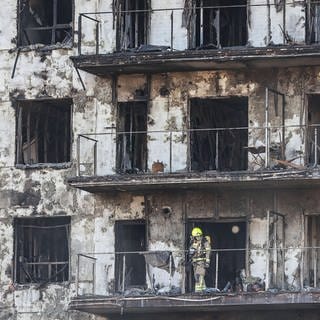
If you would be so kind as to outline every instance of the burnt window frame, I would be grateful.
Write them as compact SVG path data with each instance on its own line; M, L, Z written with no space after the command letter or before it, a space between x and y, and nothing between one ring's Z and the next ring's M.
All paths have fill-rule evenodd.
M226 218L228 217L215 220L206 218L188 218L185 223L185 260L189 262L189 258L188 254L191 242L191 232L194 227L200 227L203 232L203 236L210 236L211 246L210 264L205 276L207 288L214 287L216 263L218 262L219 266L218 271L218 288L220 284L220 290L222 291L227 283L222 280L225 277L220 274L225 273L225 268L221 267L223 260L229 256L241 256L236 262L236 264L243 264L243 268L247 273L247 258L249 254L248 244L249 234L248 221L246 217L240 217ZM214 231L219 225L224 228L232 225L236 225L239 227L242 234L240 242L243 242L243 246L235 239L236 235L231 232L234 235L232 239L226 235L225 237L228 238L228 243L233 242L239 247L237 248L227 248L221 246L221 239L216 239L219 235ZM185 269L185 284L186 292L194 292L194 281L193 267ZM235 288L237 283L232 283ZM216 260L217 254L219 255L218 260ZM240 229L244 227L244 231ZM233 268L235 272L237 268ZM237 250L239 249L246 249L244 250ZM229 279L230 282L233 279ZM223 233L221 230L220 234Z
M306 44L310 44L311 45L320 43L320 4L318 3L314 3L310 0L307 0L305 6L306 4L306 11L305 38ZM318 21L318 28L315 27L316 23L315 19L319 20ZM314 13L318 10L318 16Z
M318 231L320 227L320 213L316 212L304 213L304 219L303 223L304 231L304 246L306 249L303 253L303 258L302 262L303 270L303 286L320 289L320 276L319 255L319 251L320 235Z
M33 45L54 46L58 48L66 48L70 49L73 48L74 42L74 30L75 26L74 17L75 9L74 0L69 0L71 8L70 23L57 23L58 15L57 11L58 5L58 0L52 0L54 7L52 13L52 26L48 26L42 27L43 26L35 27L31 27L30 30L41 31L47 31L51 33L50 43L36 42L30 42L26 34L23 35L24 30L22 20L23 19L22 14L28 5L27 4L28 0L17 0L17 47L27 47ZM64 41L60 42L56 41L56 31L60 30L69 31L70 35L68 41L64 42ZM29 44L23 44L23 36L28 43ZM60 0L65 1L67 0ZM41 1L47 1L43 0Z
M143 95L141 99L132 101L118 102L117 115L117 140L116 163L116 169L117 173L124 174L132 174L144 172L148 171L148 149L147 142L148 115L149 105L147 99ZM132 112L135 108L135 104L144 104L143 108L145 108L145 115L140 114L142 116L144 116L144 130L126 130L125 127L129 124L126 124L126 115L124 110L127 106L131 108ZM134 149L134 145L130 147L135 154L133 158L131 157L129 158L130 166L132 167L127 167L125 161L127 156L125 139L133 141L134 140L143 140L143 144L140 151L140 159L138 159L139 150ZM130 118L131 123L128 125L131 127L133 121L138 119L139 115L139 114L135 115L136 116L130 115L131 119ZM137 162L140 162L140 167L136 166ZM140 137L141 134L144 137Z
M135 49L139 48L142 45L147 45L149 41L149 37L151 17L151 0L120 0L116 0L115 8L116 8L117 23L116 24L116 51L123 51ZM136 32L141 17L143 18L143 29L142 27L143 36L142 34L143 39L139 39L139 35L126 35L126 24L131 22L131 20L134 21L135 26L134 33ZM139 1L144 1L143 9L136 9L136 5L140 6L139 5ZM134 1L135 1L134 8L127 9L127 5Z
M305 149L305 161L306 165L310 166L317 167L320 162L320 154L319 150L320 138L320 108L318 102L320 102L320 94L313 93L306 95L307 102L306 115L306 126ZM315 146L316 142L318 146L318 150L316 153ZM314 136L317 135L317 137ZM316 117L316 122L315 120Z
M129 288L134 287L144 287L145 290L147 286L147 267L144 255L137 252L143 251L146 252L148 247L147 238L148 233L147 228L147 224L145 219L137 219L135 220L116 220L114 225L115 233L114 231L115 243L115 266L114 270L115 288L114 286L115 292L120 292ZM130 249L125 251L123 250L124 244L121 240L128 237L127 233L125 238L120 236L124 231L125 227L140 227L144 228L144 232L143 237L144 243L139 242L143 250ZM134 283L127 284L126 281L123 281L123 274L130 275L130 268L128 273L126 274L127 268L123 268L123 262L130 265L137 257L139 260L138 264L144 263L144 266L138 271L140 271L139 275L133 282L141 280L142 282L138 284L137 283L133 284ZM131 241L131 245L133 245L135 241Z
M207 97L197 97L189 98L188 105L189 130L188 143L188 171L201 172L211 171L224 172L228 172L247 171L249 166L247 144L248 146L249 132L249 116L248 112L249 108L249 101L248 96L209 96ZM192 122L198 119L192 119L192 104L194 100L195 103L199 102L200 106L194 105L194 108L202 108L201 104L208 104L204 107L210 108L209 104L210 100L214 104L216 100L220 104L227 100L231 100L228 103L229 111L232 109L237 99L239 102L238 110L240 105L245 105L245 110L241 110L242 114L246 111L246 126L240 125L234 125L230 128L237 128L232 130L228 130L229 127L220 125L216 126L213 125L209 128L203 128L200 123L196 129ZM206 165L196 167L195 159L193 153L195 153L193 146L195 140L197 140L197 136L202 141L206 139L208 143L204 145L206 151L199 149L203 154L210 155L204 160L209 160L208 165ZM222 145L220 141L226 141L230 140L230 137L236 134L240 136L238 146L242 148L236 158L234 156L230 157L231 160L229 169L226 165L226 161L222 161L228 157L221 157L238 149L231 147L228 144ZM211 146L211 152L207 152L207 144ZM218 145L216 144L216 136L218 136ZM211 119L208 114L206 121ZM218 156L216 152L217 145L218 147ZM219 107L215 106L214 105L215 110ZM245 136L247 140L242 140ZM213 111L217 114L217 110ZM212 145L212 140L215 143ZM219 118L217 122L221 121ZM221 145L223 150L221 151Z
M226 4L224 0L218 0L214 1L210 0L194 0L192 4L192 8L187 8L192 12L187 14L189 16L187 25L188 27L188 45L189 49L199 48L206 49L216 49L232 47L246 47L248 40L248 0L229 0L236 3ZM233 39L234 44L227 44L226 41L230 43L229 36L224 37L221 31L224 27L225 31L232 32L232 29L229 24L222 25L222 16L229 17L225 12L229 10L237 11L242 9L245 13L245 20L241 26L242 32L238 34L238 40ZM204 26L210 27L211 23L213 27L215 22L220 24L210 31L209 40L205 40L204 30ZM237 19L241 18L243 16L243 12L238 14ZM203 19L208 19L208 23L206 25ZM242 1L246 2L244 4L238 3ZM216 43L212 40L215 36ZM206 4L207 1L212 2L212 3ZM215 14L219 18L214 18Z
M16 113L16 123L15 146L15 163L16 167L23 166L31 167L35 168L40 167L44 165L52 167L59 167L63 164L64 165L71 163L72 151L73 129L72 131L73 115L73 100L70 98L59 98L55 99L51 98L46 98L42 99L23 99L14 101L14 105ZM66 157L63 161L38 161L33 163L27 162L24 159L23 140L24 136L23 131L23 109L31 108L46 108L46 106L41 106L41 104L51 104L55 108L59 108L59 104L65 104L64 108L69 109L64 112L67 114L66 124L69 124L66 128L65 136L65 140L63 142L64 153ZM31 148L30 141L30 133L27 128L27 141L29 141L29 149ZM30 122L32 110L27 110L27 117ZM43 151L43 158L48 157L48 152L46 156L44 151ZM45 136L40 139L44 142L46 136ZM37 151L38 155L40 153L39 149ZM47 114L45 111L43 114ZM31 151L30 149L29 154L30 155ZM39 104L39 106L35 105ZM40 119L40 115L38 118ZM31 130L29 127L29 131Z
M13 223L14 233L14 241L13 264L14 270L13 279L14 283L25 285L29 284L64 283L69 282L71 278L71 216L55 216L53 217L14 217ZM45 251L40 247L45 237L51 238L52 247L46 246L48 255L47 258L43 255L31 255L31 251L41 253ZM65 235L61 232L60 236L65 238L64 249L60 240L56 233L58 229L65 229ZM56 252L62 248L63 252L61 256L65 255L64 259L58 259ZM26 241L32 242L32 245L25 244ZM41 236L39 232L40 228L43 231ZM52 256L55 255L56 257L54 262ZM44 273L48 277L43 278ZM30 251L28 256L26 251ZM24 229L30 231L21 231ZM51 229L51 235L49 231Z

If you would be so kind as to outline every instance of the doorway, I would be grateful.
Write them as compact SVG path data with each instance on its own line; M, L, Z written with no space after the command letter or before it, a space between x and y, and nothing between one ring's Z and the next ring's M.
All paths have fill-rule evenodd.
M308 164L315 165L319 164L320 156L319 146L320 144L320 127L319 129L320 123L320 95L315 94L308 96L308 113L307 126L308 130L307 139L308 139L307 143L308 153L307 151L308 157Z
M241 220L214 222L205 220L188 220L186 233L189 237L193 228L198 226L203 231L203 235L210 237L212 250L209 268L207 270L205 280L207 288L217 288L222 291L229 284L228 291L237 291L236 282L241 270L245 269L246 253L246 221ZM194 289L194 278L192 268L187 268L186 280L186 290L191 293ZM190 244L189 242L185 244L188 250Z
M146 226L144 220L127 220L125 221L116 221L115 228L115 253L116 251L115 269L116 291L119 292L135 287L144 289L146 285L146 269L144 256L140 252L146 251Z
M134 101L132 102L125 102L119 103L118 112L117 134L118 139L117 144L117 173L134 173L145 172L147 167L147 102L143 101Z
M248 97L229 97L227 98L192 98L190 101L190 150L191 170L196 171L206 171L210 170L231 171L246 170L248 163L247 147L248 143Z

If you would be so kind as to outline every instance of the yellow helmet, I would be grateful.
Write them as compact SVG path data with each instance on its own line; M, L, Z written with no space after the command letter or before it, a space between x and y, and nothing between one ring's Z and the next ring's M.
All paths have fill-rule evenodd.
M192 236L194 237L198 236L202 236L203 234L202 230L198 227L194 227L196 228L193 228L192 232Z

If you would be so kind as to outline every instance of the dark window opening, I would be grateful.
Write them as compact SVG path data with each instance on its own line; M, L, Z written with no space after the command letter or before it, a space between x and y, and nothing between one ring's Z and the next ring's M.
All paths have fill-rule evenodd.
M306 29L307 31L307 42L312 44L313 43L319 43L320 41L320 4L315 2L316 3L311 3L311 1L309 1L307 6L308 10L307 14L308 18L308 24Z
M34 44L40 44L49 45L59 43L63 45L70 45L72 40L72 0L20 0L19 17L19 45L24 46Z
M305 247L307 248L304 252L305 256L304 257L304 262L305 262L303 267L305 271L304 278L304 286L309 287L320 287L320 253L319 249L320 245L320 215L310 215L305 217Z
M310 95L308 98L308 122L307 120L308 125L307 146L308 162L309 164L316 165L320 163L320 147L319 149L320 143L320 95Z
M195 17L190 36L191 42L191 47L213 47L218 48L222 47L243 46L247 44L247 15L246 0L197 0L196 3Z
M242 290L240 278L240 272L245 269L246 253L246 222L242 221L232 222L214 222L199 220L189 220L187 227L187 235L190 236L191 232L194 227L200 227L204 236L210 236L212 252L211 254L210 265L206 272L205 280L207 288L217 288L221 290L225 289L229 291L237 292ZM187 282L186 287L189 292L194 291L194 279L192 267L191 270L187 271L186 278ZM189 248L189 242L186 247ZM218 265L218 269L216 269L216 265Z
M205 99L197 98L191 99L190 108L190 123L191 133L190 142L191 170L202 171L212 170L229 171L246 170L248 164L247 147L248 141L248 101L246 97L231 97L233 98L209 99Z
M144 289L146 288L146 270L145 259L143 255L138 252L146 251L146 228L144 220L133 220L131 221L116 221L115 228L115 248L116 254L115 269L116 291L123 291L134 287Z
M117 155L117 171L120 173L132 173L145 172L147 167L147 136L146 132L147 128L147 102L135 102L131 102L119 103L118 114L118 132Z
M24 164L49 163L60 163L70 161L70 150L71 134L70 130L71 112L71 99L57 99L55 100L31 101L19 102L17 113L17 164Z
M56 217L52 218L15 218L14 222L15 238L15 281L18 283L34 283L59 282L68 281L69 277L69 261L70 217Z
M118 25L117 32L118 30L117 44L118 42L117 49L122 50L137 48L141 45L147 44L148 26L149 16L148 12L149 8L148 0L121 0L119 6L119 12Z

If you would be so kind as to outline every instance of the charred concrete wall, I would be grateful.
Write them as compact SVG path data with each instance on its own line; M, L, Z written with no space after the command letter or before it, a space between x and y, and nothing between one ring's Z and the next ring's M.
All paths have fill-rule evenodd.
M300 288L302 275L300 269L301 251L299 247L303 247L305 235L302 222L304 215L319 211L319 203L316 199L316 195L319 190L302 190L298 189L286 190L258 189L254 190L226 190L181 192L169 193L163 192L144 197L136 195L121 195L109 197L103 195L99 196L95 214L99 223L103 221L101 230L95 228L97 242L114 244L113 239L115 221L131 219L145 219L147 223L148 245L149 250L168 250L173 252L175 267L175 274L171 282L183 290L185 285L185 262L184 251L188 243L189 236L186 232L186 226L190 220L214 222L241 221L247 222L248 242L248 270L251 276L266 279L268 255L267 247L268 231L267 211L275 211L285 215L285 221L284 240L286 249L284 257L285 285L285 290L296 290ZM167 272L152 267L150 271L154 276L155 284L161 288L169 285L169 276ZM99 245L101 256L97 255L99 264L106 266L111 271L114 257ZM101 281L108 286L98 286L102 294L109 290L113 290L112 273L108 272L109 279ZM162 211L162 207L170 207L171 211L169 215ZM105 271L101 279L105 279Z
M12 320L69 319L100 319L91 315L69 312L67 308L70 298L75 295L76 258L78 253L99 253L113 252L115 244L114 223L119 220L145 219L148 223L148 248L154 250L164 249L181 252L175 256L176 272L172 283L183 288L184 266L181 251L185 249L185 220L193 218L228 219L233 218L250 219L250 246L259 248L265 246L266 240L261 231L266 227L266 209L275 210L286 214L286 243L296 248L302 241L300 218L304 212L319 213L318 190L241 191L181 192L173 195L165 192L153 195L137 194L95 195L70 188L67 183L67 178L76 175L76 141L78 134L112 132L117 122L116 106L112 101L112 78L99 78L80 71L86 90L82 86L69 58L76 50L57 45L50 49L35 45L17 52L16 45L17 2L11 0L4 3L0 14L0 67L1 71L0 86L0 292L0 319ZM302 124L305 118L305 93L320 93L319 70L315 68L291 68L293 69L234 72L209 72L162 74L152 76L150 84L150 100L148 104L148 130L182 130L188 127L188 101L190 97L245 96L249 99L249 122L251 127L264 125L264 88L269 85L285 94L287 99L286 122L290 124ZM48 217L53 216L71 216L70 253L71 264L70 281L62 284L47 284L40 288L35 284L25 285L13 284L14 231L13 220L18 217ZM59 165L49 164L17 168L15 143L16 129L16 101L49 98L69 98L73 99L71 162ZM114 286L114 254L98 255L96 291L102 294L112 293ZM118 102L134 101L137 90L146 90L147 80L144 75L120 76L117 83ZM98 154L98 174L115 173L115 140L113 136L99 140L98 148L105 151ZM166 164L165 171L169 168L168 155L162 150L168 146L167 137L150 136L148 143L148 167L158 160ZM251 8L252 34L249 38L251 43L258 46L266 44L267 32L261 18L266 12ZM187 168L187 141L183 134L176 133L174 139L173 169L177 171ZM74 5L74 26L77 31L77 16L79 12L112 10L112 1L95 1L75 0ZM299 287L299 277L296 277L299 257L295 251L286 257L287 286ZM110 19L101 26L102 47L108 51L115 47L115 32ZM166 13L164 18L154 16L155 23L161 23L162 27L151 31L152 44L168 45L169 37L158 42L159 35L168 34L165 20L170 18ZM175 48L182 49L187 45L185 28L181 27L181 16L176 12L174 20L178 29L174 40ZM294 21L287 26L295 40L300 41L302 29L296 29L296 24L301 21L301 6L292 6ZM86 22L83 26L81 35L88 50L94 48L92 23ZM253 258L250 267L251 275L263 277L265 258L262 254L259 259ZM287 143L290 150L299 150L304 137L294 131ZM168 274L162 271L153 270L156 282L161 286L168 285ZM251 132L250 145L258 146L264 138ZM170 216L163 215L160 209L168 205L173 209ZM272 34L274 43L282 42L278 29ZM90 292L92 284L80 284L80 290ZM169 5L183 7L183 1L174 1ZM84 154L91 152L89 146L83 149ZM152 3L152 7L156 8L158 3Z

